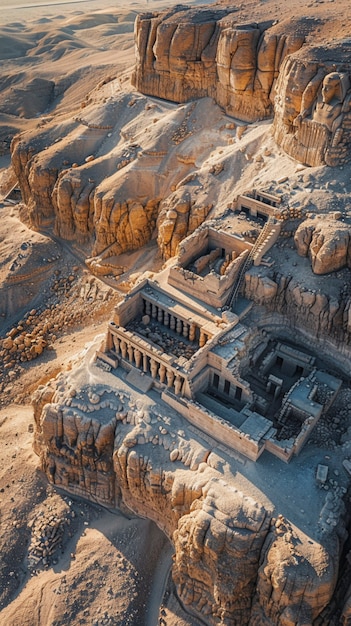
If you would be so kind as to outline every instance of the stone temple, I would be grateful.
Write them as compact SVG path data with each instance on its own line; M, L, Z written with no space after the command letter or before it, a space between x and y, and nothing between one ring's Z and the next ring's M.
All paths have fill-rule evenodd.
M97 353L98 362L116 373L124 370L129 384L146 393L152 388L158 391L164 401L200 430L254 461L266 450L286 461L298 454L322 413L328 409L339 391L343 381L317 367L316 358L303 349L244 324L252 303L240 297L242 276L251 264L270 263L265 256L280 232L285 210L280 204L280 199L271 194L255 193L238 197L235 212L241 216L250 215L260 223L259 235L253 244L248 237L217 229L208 222L183 241L174 262L152 279L146 278L139 282L116 307L102 347Z

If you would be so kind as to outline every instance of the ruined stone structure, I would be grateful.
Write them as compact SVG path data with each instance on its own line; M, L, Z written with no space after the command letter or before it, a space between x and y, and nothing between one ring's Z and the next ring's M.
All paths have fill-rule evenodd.
M101 345L35 394L35 449L50 483L109 507L124 506L155 521L175 545L173 577L181 601L211 626L287 626L315 624L336 588L337 569L345 539L342 499L348 483L336 467L332 482L327 483L328 465L325 450L302 450L343 392L341 373L324 366L323 357L308 348L306 324L320 347L327 336L331 359L337 354L346 372L350 372L351 300L346 288L338 300L318 290L306 290L269 258L280 235L293 238L285 222L304 215L283 203L283 195L264 189L253 189L234 198L229 182L221 199L218 222L207 220L221 182L210 199L211 188L203 183L210 175L219 176L232 157L193 137L196 126L195 108L201 106L202 131L207 135L205 97L213 98L227 114L247 122L272 118L274 139L290 156L307 165L339 165L348 161L351 143L349 43L324 53L305 44L311 23L239 23L236 9L190 9L178 6L164 13L145 13L137 18L135 29L137 56L133 82L141 92L188 105L172 110L165 124L149 114L153 104L141 95L123 96L98 108L86 106L85 115L13 141L13 160L32 223L39 227L54 225L56 236L91 245L89 267L110 274L110 257L142 247L156 237L165 268L152 277L144 275L115 308ZM310 257L313 270L318 275L350 266L350 228L329 213L321 226L311 215L298 226L294 240L299 255ZM226 136L229 123L211 101L216 137L214 144L227 147L237 142L238 169L245 158L257 171L265 157L240 144L244 130ZM63 132L79 138L80 164L76 162L77 147L67 155L60 154L57 144ZM298 505L303 488L315 496L308 517ZM132 117L139 115L147 131L135 141ZM197 164L203 144L209 156L202 170ZM246 233L235 229L234 221L249 218ZM113 153L103 151L110 142ZM122 113L126 124L118 126Z
M240 276L240 268L245 267L248 251L247 245L235 236L202 227L196 238L191 236L183 242L177 263L159 274L156 280L145 280L130 292L123 302L116 306L113 319L110 323L105 343L98 355L101 360L114 370L119 367L126 368L130 382L146 392L153 387L158 388L164 400L201 430L255 460L267 449L286 461L299 451L324 410L328 409L340 387L341 381L316 369L314 360L302 352L279 344L275 349L264 356L268 343L262 336L256 336L240 321L243 313L235 314L225 307ZM248 363L254 364L258 379L250 384L247 378ZM228 267L221 276L222 266ZM236 255L243 247L243 252L235 259ZM217 248L219 242L226 247Z
M336 578L335 562L327 547L330 529L325 519L330 517L330 503L326 501L326 512L317 524L320 532L307 556L304 552L305 532L282 516L273 517L272 505L263 505L236 487L232 475L223 476L223 450L215 447L212 438L199 440L198 431L184 430L181 418L159 399L155 402L143 394L136 398L131 386L127 387L122 379L91 364L87 372L96 383L81 386L75 376L61 376L56 387L50 386L38 390L35 399L35 414L36 424L35 449L41 456L42 467L52 483L72 493L87 497L110 507L125 505L136 513L154 520L173 542L175 551L173 577L183 604L194 614L210 625L251 626L266 623L272 625L279 624L286 618L313 623L330 599ZM339 502L333 500L333 521L339 519L342 509ZM279 488L286 489L286 483L281 484L277 474L272 499ZM232 471L245 472L245 466L240 462Z

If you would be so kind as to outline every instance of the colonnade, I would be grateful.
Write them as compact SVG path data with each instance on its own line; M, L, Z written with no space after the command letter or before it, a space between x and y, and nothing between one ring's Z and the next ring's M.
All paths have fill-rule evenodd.
M150 374L152 378L167 386L168 389L173 390L176 395L182 395L185 379L171 368L153 356L148 355L140 346L135 345L111 332L112 343L116 354L121 356L123 360L128 362L145 373Z
M210 337L198 326L192 321L188 322L181 319L175 315L164 309L158 304L151 302L143 297L144 312L152 318L156 320L160 323L192 342L197 341L200 348L204 346Z

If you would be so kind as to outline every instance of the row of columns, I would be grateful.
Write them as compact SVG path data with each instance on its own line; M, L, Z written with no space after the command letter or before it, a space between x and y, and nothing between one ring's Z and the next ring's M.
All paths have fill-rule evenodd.
M154 303L152 303L146 299L144 299L144 308L145 314L156 320L160 323L192 342L196 340L196 330L198 328L194 322L187 322L170 313ZM200 328L199 331L199 348L203 347L210 337Z
M151 373L152 378L167 386L168 389L174 389L176 395L181 395L184 383L184 377L174 373L172 369L167 367L164 363L160 363L154 358L145 353L138 347L134 346L125 340L120 338L116 335L112 334L112 338L114 349L117 355L121 354L121 357L145 373Z

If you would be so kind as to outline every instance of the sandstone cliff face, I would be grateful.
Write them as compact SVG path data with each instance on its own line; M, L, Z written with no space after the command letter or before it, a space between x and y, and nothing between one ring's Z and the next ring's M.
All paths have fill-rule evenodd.
M208 95L214 98L228 114L246 121L252 121L272 116L271 89L278 74L280 66L285 57L301 47L305 38L301 25L295 24L294 29L285 25L274 26L269 22L258 24L254 23L242 24L234 9L189 9L179 6L165 13L146 13L137 17L135 28L136 50L136 67L133 80L137 89L144 93L179 102L183 102Z
M204 205L198 206L192 198L189 192L181 188L179 191L173 194L166 200L161 203L157 224L158 238L158 244L161 252L164 259L169 259L177 254L179 243L188 235L192 234L205 220L213 205Z
M61 374L58 379L39 389L34 399L36 428L35 447L49 481L71 492L112 507L125 505L137 513L154 520L173 542L175 550L173 577L181 600L188 609L209 625L246 626L311 624L329 601L335 584L337 569L334 562L338 551L334 542L332 553L319 541L311 540L281 515L273 519L271 509L236 487L235 473L223 473L225 464L215 450L199 441L193 433L185 430L183 421L162 404L154 404L145 397L137 399L126 388L110 387L106 383L79 386L79 373L72 376ZM93 378L98 381L98 368L94 366Z
M230 115L249 122L274 116L274 136L278 144L292 157L307 165L337 165L349 160L351 140L350 77L350 45L348 41L341 41L333 47L311 47L305 43L307 34L313 40L314 23L306 19L293 22L241 23L237 12L232 9L189 9L179 6L165 13L146 13L138 16L135 26L136 64L133 80L135 85L141 92L178 102L183 102L209 95Z

